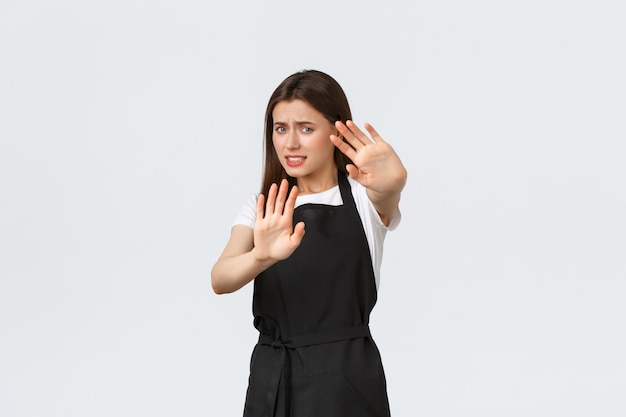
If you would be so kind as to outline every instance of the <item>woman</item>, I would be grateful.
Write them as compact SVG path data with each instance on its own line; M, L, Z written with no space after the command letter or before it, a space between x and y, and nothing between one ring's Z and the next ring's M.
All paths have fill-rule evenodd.
M265 115L265 159L263 185L259 196L244 204L233 226L230 239L212 271L212 287L217 294L236 291L254 279L253 313L255 326L261 334L252 355L250 376L244 411L244 417L279 416L302 417L390 416L385 378L378 350L369 332L369 315L376 301L379 269L385 232L399 222L398 206L407 173L396 153L369 124L364 124L369 136L352 123L348 102L340 85L327 74L310 70L291 75L280 84L270 98Z

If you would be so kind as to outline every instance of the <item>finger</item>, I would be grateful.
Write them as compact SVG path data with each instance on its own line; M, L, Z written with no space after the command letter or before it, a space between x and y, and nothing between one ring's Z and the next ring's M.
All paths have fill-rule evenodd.
M304 222L298 222L294 228L294 232L291 236L291 240L293 244L295 244L296 247L299 246L305 233L305 226Z
M295 205L298 193L298 189L297 186L293 186L285 205L284 214L288 216L293 217L294 209L295 209Z
M336 135L342 137L344 142L348 143L357 153L365 144L357 138L353 132L349 129L347 125L339 121L335 122L335 126L340 135Z
M330 139L333 144L343 153L349 158L352 160L354 160L356 153L355 149L347 143L340 137L336 135L330 135Z
M363 147L372 142L352 121L353 120L348 120L345 124L338 122L334 123L337 129L343 136L346 142L352 146L356 152L359 152Z
M266 209L265 214L266 212L266 216L274 213L275 209L275 205L276 197L278 187L274 182L270 187L267 198Z
M347 120L346 125L350 130L353 135L354 135L355 139L362 143L364 147L365 146L372 143L372 142L371 138L364 133L352 120Z
M348 173L348 174L351 178L357 181L363 185L362 183L364 176L361 172L356 166L352 164L349 164L345 166Z
M360 140L356 136L353 131L349 128L347 124L342 123L341 121L336 121L335 125L338 131L341 135L346 143L348 143L354 150L358 152L360 148L366 145ZM345 123L351 123L350 121Z
M275 204L275 211L280 214L282 214L284 207L285 201L287 196L288 186L288 181L285 179L283 179L280 184Z
M263 219L264 215L264 208L265 196L262 194L260 194L257 199L256 215L256 219L259 220Z
M374 128L372 125L366 122L364 125L365 129L369 132L372 138L374 143L386 143L383 139L379 134Z

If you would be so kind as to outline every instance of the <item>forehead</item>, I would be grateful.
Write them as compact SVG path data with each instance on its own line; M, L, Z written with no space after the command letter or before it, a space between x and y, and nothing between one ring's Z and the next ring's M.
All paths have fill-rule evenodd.
M318 122L327 120L322 114L314 108L306 101L298 99L292 100L285 100L276 104L273 110L272 115L274 122L305 121Z

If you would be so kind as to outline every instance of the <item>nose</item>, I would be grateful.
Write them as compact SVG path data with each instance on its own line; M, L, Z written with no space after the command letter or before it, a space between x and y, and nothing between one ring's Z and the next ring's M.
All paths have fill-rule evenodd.
M297 133L295 130L291 130L287 135L286 146L289 149L295 149L299 148L299 138Z

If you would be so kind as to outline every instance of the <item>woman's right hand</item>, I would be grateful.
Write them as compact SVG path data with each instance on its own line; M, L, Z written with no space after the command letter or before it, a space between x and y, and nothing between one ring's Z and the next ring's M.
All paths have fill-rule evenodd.
M267 198L262 194L258 196L256 219L254 227L254 253L257 260L263 262L276 262L288 258L300 244L305 233L305 224L301 221L293 227L293 214L298 191L297 186L293 187L288 196L288 181L283 179L279 187L275 184L271 185Z

